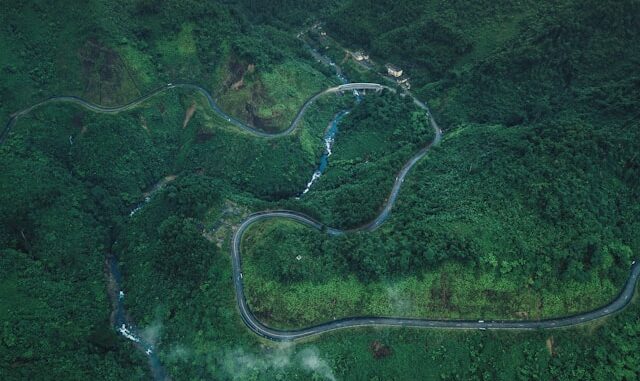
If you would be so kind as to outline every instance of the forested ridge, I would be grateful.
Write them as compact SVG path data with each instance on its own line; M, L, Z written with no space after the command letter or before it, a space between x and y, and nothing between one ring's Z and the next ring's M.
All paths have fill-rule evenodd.
M638 180L638 85L633 63L637 61L637 52L628 47L638 42L637 4L630 2L615 4L589 3L536 4L523 12L522 3L512 8L493 2L482 10L450 4L383 4L371 6L350 2L328 19L325 29L329 35L353 49L364 48L376 60L392 61L411 73L413 92L429 100L441 125L450 132L408 180L389 222L380 232L331 239L294 224L269 222L247 238L249 258L246 273L250 302L260 317L278 326L299 327L340 317L364 314L416 316L520 318L550 317L597 307L616 295L625 278L629 263L637 257L640 184ZM430 19L421 23L405 22L419 17ZM496 31L509 38L495 39ZM382 13L393 15L380 21Z
M368 2L358 0L203 2L199 1L25 2L0 13L0 117L7 121L12 113L54 95L76 95L103 105L119 105L170 82L191 82L209 89L224 111L266 132L283 130L307 98L338 81L331 68L315 61L297 34L319 21L328 38L309 32L306 40L344 68L347 78L383 83L384 62L402 66L417 98L427 101L446 136L409 174L389 220L378 231L331 238L295 223L272 221L255 225L245 238L244 276L249 303L259 317L275 325L297 327L357 314L453 318L535 319L574 313L601 306L617 294L640 250L639 57L640 30L638 1L450 1ZM358 329L324 335L305 343L288 346L262 342L245 328L237 312L228 255L230 232L249 212L285 208L307 213L328 225L350 229L376 217L402 164L433 137L426 116L407 99L383 91L355 105L350 95L325 97L311 107L296 134L267 142L240 132L211 111L200 94L174 88L118 115L97 114L74 105L50 104L19 118L0 151L0 379L145 379L150 376L144 355L111 327L104 257L111 252L120 258L127 311L156 350L171 379L265 379L632 380L640 375L637 338L640 324L636 299L625 312L598 323L568 330L512 333ZM323 149L322 135L329 121L345 107L352 111L341 123L328 168L309 193L299 198ZM343 49L368 51L375 65L363 70ZM156 193L150 190L164 178L169 178ZM130 214L147 197L143 209Z

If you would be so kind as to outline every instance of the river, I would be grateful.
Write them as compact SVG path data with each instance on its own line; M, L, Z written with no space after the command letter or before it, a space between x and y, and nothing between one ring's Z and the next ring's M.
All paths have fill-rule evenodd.
M149 364L154 380L163 381L168 378L157 354L154 345L143 337L136 326L127 313L124 304L126 293L122 286L122 278L118 263L118 256L114 253L108 253L106 261L106 270L109 281L109 294L113 308L111 320L114 327L120 335L133 342L135 346L147 356ZM301 196L307 193L311 187L327 168L340 121L349 113L351 109L346 109L337 113L328 126L324 133L323 139L324 143L324 150L317 167ZM143 194L143 200L132 208L129 213L129 217L132 217L142 210L152 199L154 195L168 183L174 180L176 176L167 176L151 187L149 191ZM320 54L309 46L313 56L335 69L337 77L342 84L349 84L348 80L342 72L341 68L327 57ZM353 93L356 104L362 101L362 95L355 89ZM222 114L213 100L209 99L210 103L215 110ZM235 121L227 116L226 120L230 122Z
M106 269L108 280L108 291L112 306L111 323L120 335L133 342L135 346L147 356L153 379L159 381L163 381L167 379L166 372L162 366L153 344L145 339L139 332L137 328L125 310L124 302L126 294L122 286L122 278L118 263L118 256L114 253L108 253L106 260ZM141 210L152 200L153 196L168 184L176 179L176 175L170 175L165 177L149 188L149 190L143 194L144 200L138 204L130 211L129 216L132 217Z
M107 273L109 281L109 294L112 304L113 309L111 317L111 322L119 334L133 342L135 346L147 356L152 375L154 380L162 381L167 379L166 374L157 355L153 344L143 338L136 326L132 323L130 318L126 312L124 305L125 293L122 287L122 277L119 269L117 256L111 252L107 257L106 261Z
M319 163L312 175L305 188L297 198L299 198L308 193L312 185L322 176L329 164L329 157L331 155L336 136L339 130L338 125L343 118L350 113L351 109L344 109L337 113L326 129L323 138L325 148L320 158ZM333 68L336 72L336 76L342 84L346 84L350 83L338 65L329 58L319 53L309 45L305 43L306 47L317 60L326 64ZM363 95L355 89L353 92L356 104L361 103Z

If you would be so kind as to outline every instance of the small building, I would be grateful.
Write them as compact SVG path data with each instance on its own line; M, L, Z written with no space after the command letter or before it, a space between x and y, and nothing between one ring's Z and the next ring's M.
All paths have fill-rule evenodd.
M369 55L364 52L365 51L359 50L351 53L354 59L358 61L368 60L369 59Z
M385 66L387 69L388 74L392 76L397 78L402 76L403 72L404 71L400 68L392 64L386 64Z
M409 81L409 77L405 75L401 76L396 78L396 83L406 90L410 89L411 86Z

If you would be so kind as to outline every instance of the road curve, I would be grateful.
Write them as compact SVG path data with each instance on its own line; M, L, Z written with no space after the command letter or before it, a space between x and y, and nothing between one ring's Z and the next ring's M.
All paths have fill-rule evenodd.
M440 320L404 318L392 317L372 317L366 316L345 318L297 330L278 330L262 324L252 313L248 307L244 293L241 268L241 243L243 234L250 225L261 220L276 218L290 219L324 231L331 235L338 235L353 231L374 231L387 219L396 200L405 177L419 160L425 156L431 146L439 143L442 138L442 132L431 115L426 105L408 93L403 93L404 96L411 96L415 104L426 112L429 117L431 125L435 132L434 140L415 154L402 168L398 174L386 202L378 216L370 222L356 229L342 230L326 226L306 215L292 211L264 211L250 215L234 233L232 247L232 257L233 275L236 297L242 319L249 329L261 336L271 340L282 341L294 340L339 329L368 326L411 327L458 329L535 329L564 327L584 323L610 315L623 309L630 301L635 291L635 286L640 276L640 261L632 265L630 274L624 287L618 296L608 305L589 312L560 318L535 321L524 321ZM60 96L50 98L11 115L0 135L0 146L4 142L19 118L40 107L52 103L74 103L94 112L112 114L126 111L159 94L174 88L190 89L200 93L206 97L212 110L230 123L251 134L265 138L273 138L287 135L295 131L302 117L310 105L321 96L332 93L356 90L372 90L379 91L383 89L396 92L395 88L373 83L353 83L329 88L318 93L311 97L303 104L287 129L277 133L269 133L258 130L228 115L221 110L209 92L201 86L185 83L177 83L163 86L124 105L112 107L98 105L76 96Z
M327 226L305 214L289 210L262 211L252 214L245 219L234 233L231 249L234 287L241 316L247 327L260 336L274 341L291 341L339 329L370 326L458 329L524 330L557 328L581 324L608 316L622 310L631 300L635 291L635 286L640 276L640 261L632 263L630 274L624 287L618 296L606 306L584 313L559 318L540 320L448 320L369 316L351 317L336 320L296 330L280 330L269 327L260 322L251 311L245 298L242 272L241 251L242 238L248 227L259 221L278 218L289 219L325 232L330 235L339 235L356 231L374 231L388 218L406 176L416 163L425 156L431 146L439 143L443 133L431 117L431 124L435 131L435 137L431 144L417 152L402 168L398 174L386 202L378 216L368 223L355 229L343 230Z
M631 300L634 294L636 282L640 276L640 262L632 265L630 275L624 287L618 296L608 305L589 312L559 318L533 321L529 320L514 321L502 320L485 321L481 320L443 320L369 316L351 317L332 321L296 330L282 330L271 328L263 324L253 315L248 306L245 298L241 273L241 264L240 247L243 234L250 225L262 220L277 218L290 219L333 235L343 234L344 231L326 226L315 220L301 213L286 210L259 212L251 215L240 225L233 237L232 250L232 260L234 283L239 309L243 321L253 332L267 339L278 341L291 341L339 329L369 326L455 329L528 330L557 328L577 325L605 317L622 310ZM377 225L367 229L376 229Z
M287 129L276 133L270 133L259 130L225 113L220 108L209 92L204 88L198 85L186 83L169 83L131 101L123 105L115 106L103 106L75 96L55 96L35 104L11 115L0 135L0 145L2 144L19 118L42 106L54 103L68 103L75 104L97 113L114 114L129 110L154 97L171 89L180 88L192 90L201 94L206 98L211 109L228 122L253 135L265 138L275 138L291 134L296 128L309 107L319 98L328 94L357 90L371 90L380 91L384 89L394 92L396 90L388 86L375 83L354 83L332 87L319 92L308 99L299 110Z
M408 160L398 173L386 202L378 216L368 223L355 229L343 230L327 226L302 213L288 210L266 211L255 213L246 218L234 233L231 249L234 287L241 316L247 327L257 334L268 339L278 341L290 341L340 329L371 326L455 329L529 330L538 329L549 329L577 325L605 317L615 313L626 307L633 297L640 274L640 261L632 261L630 273L625 285L617 297L606 306L587 312L558 318L541 320L448 320L369 316L350 317L332 321L296 330L280 330L266 326L255 317L248 306L244 292L241 262L241 250L242 236L250 225L262 220L280 218L293 220L331 235L338 235L355 231L374 231L388 218L406 176L416 163L425 156L431 146L438 144L442 138L442 132L425 104L405 90L401 95L410 96L415 104L426 112L435 133L433 141ZM326 63L323 56L309 46L312 56ZM341 70L337 65L333 64L336 74L341 75ZM346 84L342 88L350 86Z

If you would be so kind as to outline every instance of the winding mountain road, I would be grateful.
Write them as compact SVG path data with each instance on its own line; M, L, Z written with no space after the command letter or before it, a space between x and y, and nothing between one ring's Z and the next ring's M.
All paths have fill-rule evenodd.
M243 235L249 226L263 220L279 218L290 219L319 230L324 230L331 235L337 235L346 233L346 231L329 227L301 213L286 210L259 212L249 216L239 227L233 237L232 250L232 259L234 282L236 297L243 321L252 331L265 338L277 341L289 341L340 329L370 326L454 329L528 330L557 328L578 325L611 315L625 308L634 295L636 283L640 277L640 263L632 263L631 271L626 283L619 295L609 304L595 310L570 316L543 320L447 320L368 316L352 317L336 320L297 330L282 330L271 328L263 324L253 315L248 306L245 298L241 273L241 253L240 249ZM388 214L389 208L385 207L379 216L371 223L359 229L370 231L375 230Z
M442 132L432 117L430 117L431 125L435 133L433 141L409 159L399 172L392 187L390 194L380 213L370 222L356 229L343 230L327 226L302 213L289 210L264 211L252 214L245 219L234 233L232 245L232 255L233 277L237 301L241 316L247 327L259 335L268 339L278 341L289 341L340 329L371 326L429 328L460 329L524 330L558 328L581 324L608 316L622 310L632 299L637 281L640 277L640 262L633 261L630 274L624 287L618 296L608 305L589 312L558 318L542 320L443 320L369 316L351 317L336 320L296 330L280 330L269 327L260 322L251 311L245 298L242 273L241 250L242 238L247 229L253 224L260 221L279 218L292 220L334 236L357 231L374 231L387 219L396 200L405 178L418 161L426 155L430 147L441 142ZM415 103L429 113L428 107L414 98Z
M622 310L631 300L635 291L635 286L640 276L640 263L632 263L630 275L624 287L618 296L608 305L586 313L553 319L532 321L440 320L369 316L345 318L297 330L278 330L262 324L253 314L247 305L242 281L241 250L242 237L249 226L261 220L279 218L290 219L326 232L331 235L339 235L354 231L374 231L389 217L405 178L418 161L426 155L430 147L439 143L442 138L442 132L432 117L426 105L407 92L401 95L412 97L415 104L426 112L436 135L431 143L416 153L402 168L399 172L385 204L377 217L367 224L353 230L342 230L326 226L306 215L293 211L264 211L250 215L234 233L232 247L232 259L234 286L241 317L247 327L257 334L268 339L279 341L294 340L339 329L368 326L384 326L440 328L453 329L536 329L565 327L584 323L605 317ZM163 92L176 88L189 89L205 95L212 110L230 123L255 136L271 139L291 134L296 128L310 105L321 96L332 93L356 90L372 90L379 91L383 89L396 92L394 88L374 83L353 83L329 88L318 93L311 97L304 103L287 129L277 133L266 133L243 123L222 111L208 91L198 85L183 83L163 86L124 105L112 107L98 105L74 96L59 96L42 101L12 115L0 135L0 145L4 142L19 118L44 105L54 103L70 103L79 105L93 112L112 114L126 111Z
M328 94L358 90L371 90L380 91L384 89L394 92L397 90L388 86L374 83L354 83L332 87L319 92L308 99L302 106L287 129L276 133L269 133L256 129L229 115L222 111L210 93L204 88L198 85L186 83L170 83L152 91L148 94L139 97L126 104L112 107L99 105L75 96L60 96L52 97L22 110L12 114L0 135L0 144L2 144L19 118L28 114L32 111L46 105L56 103L66 103L75 104L97 113L115 114L129 110L154 97L171 89L179 88L191 90L201 94L206 98L211 109L228 122L253 135L265 138L276 138L291 134L298 126L300 121L310 106L319 98Z

